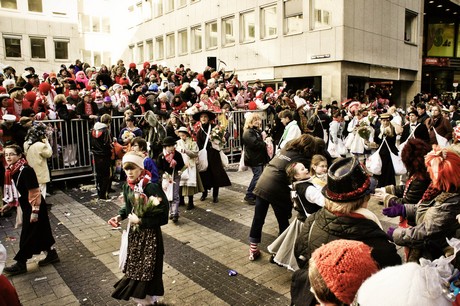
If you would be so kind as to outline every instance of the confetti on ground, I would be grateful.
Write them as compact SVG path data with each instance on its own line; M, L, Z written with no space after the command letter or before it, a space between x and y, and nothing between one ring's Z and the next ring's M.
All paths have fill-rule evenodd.
M45 277L34 278L36 279L33 281L37 281L46 280L47 279L46 275Z

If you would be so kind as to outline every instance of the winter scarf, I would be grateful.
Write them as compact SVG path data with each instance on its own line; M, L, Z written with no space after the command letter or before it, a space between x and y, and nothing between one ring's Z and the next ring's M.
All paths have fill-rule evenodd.
M143 170L139 176L134 180L127 179L127 183L131 190L142 193L145 187L151 180L151 175L149 171L145 170Z
M16 187L15 183L13 179L13 175L17 173L18 171L22 170L23 166L28 164L26 159L23 157L15 163L7 167L5 172L4 189L4 195L3 199L8 205L17 207L19 204L19 200L20 195Z

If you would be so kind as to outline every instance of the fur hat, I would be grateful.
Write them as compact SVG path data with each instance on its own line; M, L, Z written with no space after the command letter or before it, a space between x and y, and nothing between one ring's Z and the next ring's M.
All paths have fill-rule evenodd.
M323 279L327 287L338 299L346 304L352 303L358 290L363 282L373 274L378 271L378 267L371 255L372 248L360 241L348 240L335 240L324 245L314 251L311 258L319 273Z
M427 279L432 273L427 273L426 267L422 267L418 264L412 262L397 266L385 268L369 278L363 283L357 294L357 302L361 305L365 306L390 305L399 305L428 306L432 305L443 306L453 305L442 294L441 279L438 284Z
M375 179L371 178L366 172L362 165L355 156L351 157L340 159L331 165L327 174L327 185L322 190L323 195L330 200L337 202L349 202L360 198L374 191L377 183Z
M135 152L131 151L124 155L122 159L122 163L123 165L128 162L134 163L137 166L142 169L144 169L144 161L145 157Z

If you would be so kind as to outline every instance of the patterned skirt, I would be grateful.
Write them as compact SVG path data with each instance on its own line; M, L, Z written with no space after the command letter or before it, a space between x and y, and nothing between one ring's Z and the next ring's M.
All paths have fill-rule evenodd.
M159 252L158 243L158 232L153 229L141 229L135 230L131 229L129 233L128 244L128 252L126 262L123 271L126 275L114 285L115 290L111 296L117 299L129 300L130 297L142 299L147 295L154 296L161 296L165 293L162 280L163 262L163 253Z

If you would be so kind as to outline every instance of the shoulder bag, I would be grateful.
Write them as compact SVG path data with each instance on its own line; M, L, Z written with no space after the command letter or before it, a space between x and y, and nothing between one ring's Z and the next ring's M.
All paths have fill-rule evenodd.
M207 170L208 166L207 149L207 145L209 138L211 130L211 125L209 125L207 134L205 142L203 148L198 153L197 168L199 172L203 172Z

